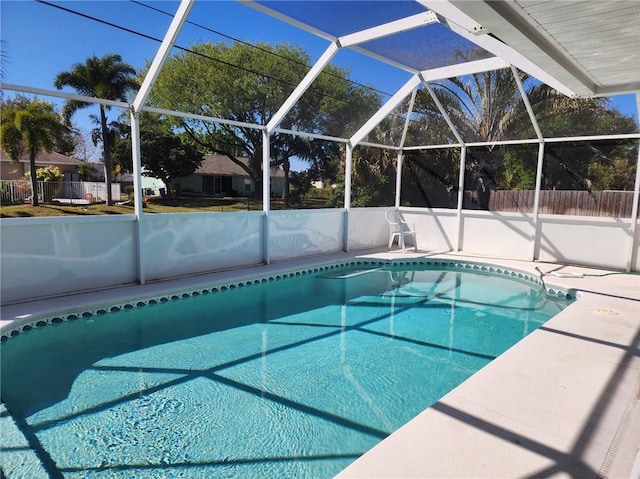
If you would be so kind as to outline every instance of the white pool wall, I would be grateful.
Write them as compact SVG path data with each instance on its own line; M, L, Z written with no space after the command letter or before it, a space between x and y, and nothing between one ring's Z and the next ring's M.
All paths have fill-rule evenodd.
M385 247L388 241L388 228L384 213L387 208L354 208L347 211L342 209L300 210L286 211L144 215L139 228L141 258L138 258L137 225L135 215L23 218L0 219L1 303L8 304L77 292L137 283L141 274L145 282L320 255ZM540 215L536 224L531 216L525 214L414 208L402 208L405 219L415 227L419 251L444 252L452 251L501 259L533 260L598 267L616 270L640 271L640 227L633 228L629 219Z

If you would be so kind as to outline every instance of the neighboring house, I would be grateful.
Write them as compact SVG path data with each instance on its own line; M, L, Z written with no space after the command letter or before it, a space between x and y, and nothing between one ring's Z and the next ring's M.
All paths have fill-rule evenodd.
M214 154L209 154L204 156L202 164L192 175L174 180L172 187L179 190L212 195L245 196L252 196L255 192L255 185L245 170L230 159L226 155ZM271 168L271 194L278 196L282 195L284 188L284 171L277 168ZM248 164L248 157L238 157L244 164Z
M53 167L58 167L60 171L64 176L64 181L78 181L77 167L82 164L82 161L76 159L56 152L41 152L36 157L36 168ZM30 173L30 164L28 154L24 154L18 162L14 162L4 151L0 150L0 180L20 180L25 179L25 174Z

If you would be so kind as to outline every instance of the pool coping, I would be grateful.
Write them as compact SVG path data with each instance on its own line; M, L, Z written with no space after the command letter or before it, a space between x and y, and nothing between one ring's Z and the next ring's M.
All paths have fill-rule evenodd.
M533 282L539 278L544 283L546 294L578 296L579 300L480 371L346 468L336 477L529 477L545 471L568 474L573 477L629 477L632 472L640 475L640 408L637 403L640 390L640 361L638 350L640 338L640 276L581 267L435 252L399 252L381 249L321 256L135 286L129 286L3 306L0 332L4 336L57 322L78 319L87 314L100 314L101 305L144 307L151 297L177 301L185 294L212 294L214 288L247 287L248 277L276 281L291 273L314 272L333 265L392 264L399 261L443 262L457 269L456 264L489 265L521 273ZM531 364L544 362L546 370L535 369L536 375L525 375L513 364ZM587 371L579 365L587 361L596 372ZM520 412L514 405L524 397L526 401ZM570 411L557 410L557 405L570 404ZM586 390L577 379L590 383ZM593 408L582 408L585 403L596 404ZM536 414L547 419L542 424ZM579 358L578 364L566 357Z
M23 332L68 321L89 318L123 310L128 310L203 295L213 294L230 289L243 288L257 284L284 280L290 277L312 274L348 267L389 267L409 265L443 268L452 271L483 273L517 280L544 287L546 294L554 298L572 301L576 298L576 292L571 289L546 283L539 271L531 272L511 266L507 267L496 265L490 261L475 259L447 258L440 256L403 256L393 257L341 255L330 260L325 257L321 260L294 265L290 262L282 262L271 265L196 276L152 283L142 286L132 285L9 305L3 307L0 322L0 338L3 342Z

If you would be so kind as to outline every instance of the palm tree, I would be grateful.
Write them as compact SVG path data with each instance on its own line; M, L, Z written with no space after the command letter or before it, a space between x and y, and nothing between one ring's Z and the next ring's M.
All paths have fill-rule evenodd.
M61 89L65 86L70 86L80 95L104 99L126 101L127 95L138 87L138 83L135 77L136 71L132 66L122 60L121 56L117 54L108 54L101 58L95 56L88 58L84 64L75 64L70 71L62 72L58 74L55 80L56 88ZM100 116L101 138L103 146L104 166L107 191L107 204L112 205L111 182L112 178L111 149L108 121L106 112L111 107L100 104ZM69 122L74 113L78 110L88 106L90 104L74 100L68 100L62 112L67 122Z
M30 166L30 175L32 190L32 206L39 206L37 190L37 179L35 159L38 154L43 151L51 151L55 144L56 138L60 136L64 128L52 104L42 101L33 101L16 108L3 108L1 119L1 129L0 140L2 147L13 161L18 161L26 148L29 156Z
M518 88L510 69L499 69L451 79L433 85L436 93L465 142L485 141L490 142L510 139L535 138L535 133ZM545 84L532 82L530 77L524 72L518 71L519 80L525 85L526 93L537 120L540 125L560 115L596 115L606 111L606 99L575 99L567 97ZM417 104L423 103L419 93Z
M535 132L515 80L510 69L501 69L450 79L433 84L435 92L461 137L467 142L489 142L513 139L536 138ZM590 123L607 112L607 101L603 99L575 99L564 96L546 85L532 82L527 74L518 71L519 78L525 86L527 96L537 120L546 134L553 133L554 123L558 118L571 119L572 123ZM468 151L467 166L471 181L477 191L481 209L488 208L488 191L497 188L496 173L503 165L506 146L475 148ZM423 136L438 129L429 124L429 119L440 115L426 90L418 91L415 110L423 119L411 125L414 130L424 130ZM563 168L581 185L585 182L568 164L562 164ZM416 168L430 174L418 160L420 154L409 155L409 162L414 162ZM450 132L444 132L448 139L439 138L439 142L455 141ZM557 163L563 161L548 151L546 157ZM455 184L448 184L447 189L455 188Z

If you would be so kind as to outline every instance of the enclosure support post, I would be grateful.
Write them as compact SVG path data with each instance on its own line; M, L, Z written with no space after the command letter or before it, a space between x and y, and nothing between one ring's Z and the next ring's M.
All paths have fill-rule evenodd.
M630 250L628 256L626 271L630 272L637 258L639 246L636 239L638 215L638 205L640 197L640 140L638 143L638 157L636 169L636 174L634 188L632 210L630 221ZM636 100L637 113L640 118L640 91L637 91L635 96Z
M263 259L266 264L270 264L270 227L269 223L270 203L270 136L265 127L262 131L263 147L263 163L262 167L263 171L263 189L262 194L264 218L263 231Z
M397 159L396 165L397 165L396 177L395 200L395 207L398 208L400 207L401 199L401 192L402 170L403 160L404 156L401 149L398 154Z
M462 212L464 196L464 176L466 165L466 153L467 149L466 145L462 145L461 149L460 168L458 186L457 220L457 231L455 247L455 251L457 252L461 251L461 248L463 236L463 221Z
M352 164L352 156L353 146L347 142L345 150L345 176L344 207L345 209L343 225L344 229L344 241L343 250L347 252L349 251L349 214L351 206L351 184L352 180L351 176Z
M351 199L352 165L352 156L353 146L348 142L346 146L345 171L345 181L344 204L344 208L348 210L351 206Z
M142 245L143 233L142 229L143 211L141 173L140 127L139 113L131 107L130 116L131 128L132 153L134 192L134 211L136 219L135 224L135 236L134 240L137 265L137 274L139 284L143 285L146 281Z
M534 194L533 221L532 230L532 236L530 239L530 246L531 248L529 257L531 261L535 260L538 249L539 234L538 221L538 211L543 162L544 158L544 138L536 117L517 70L513 65L510 65L511 71L520 93L522 99L539 142L538 158L536 180L536 188Z
M626 267L626 271L630 272L637 259L639 246L636 238L638 217L638 206L640 194L640 141L638 147L638 157L636 169L635 185L633 197L632 211L630 221L630 249ZM640 112L640 93L636 95L639 98L638 103L638 108Z
M545 146L544 141L541 140L539 144L536 175L536 180L534 196L533 215L533 237L530 243L531 245L530 257L531 261L536 260L539 255L540 230L538 217L539 215L539 206L540 194L543 170Z

